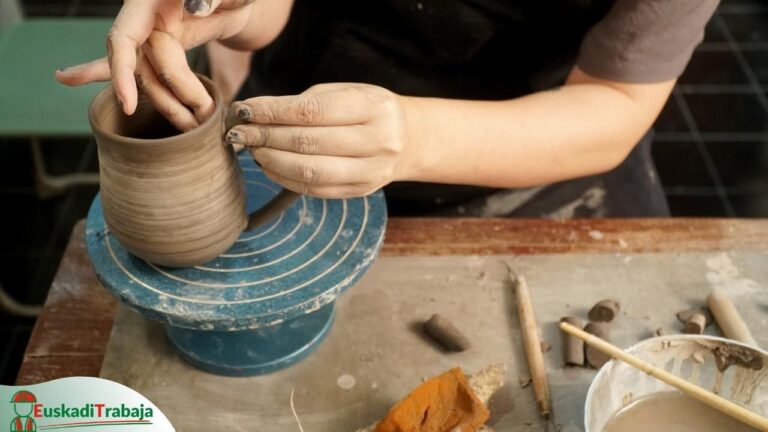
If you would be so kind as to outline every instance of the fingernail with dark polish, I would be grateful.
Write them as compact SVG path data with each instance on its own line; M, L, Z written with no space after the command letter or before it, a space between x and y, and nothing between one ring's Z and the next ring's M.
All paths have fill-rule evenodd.
M251 117L251 111L248 106L244 105L241 105L237 110L237 115L239 119L244 120L249 120Z
M229 145L234 145L241 144L243 143L242 136L238 131L234 130L230 130L226 133L225 138L225 142Z
M194 14L203 13L209 11L211 7L212 1L210 0L183 0L184 7L189 13Z

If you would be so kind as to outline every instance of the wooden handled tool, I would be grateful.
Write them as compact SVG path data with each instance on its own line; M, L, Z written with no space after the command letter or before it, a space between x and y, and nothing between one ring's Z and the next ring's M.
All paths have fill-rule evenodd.
M541 348L539 335L528 288L525 279L510 272L510 276L513 278L516 298L524 345L530 375L538 408L541 415L545 420L549 420L552 413L549 386Z
M768 431L768 418L763 417L745 408L670 373L638 358L603 340L565 322L560 322L560 329L582 340L588 345L632 366L696 399L712 408L717 410L743 423L763 431Z
M715 289L707 298L707 304L718 325L726 337L753 346L757 346L756 342L752 336L748 327L741 317L734 305L724 292L719 289Z

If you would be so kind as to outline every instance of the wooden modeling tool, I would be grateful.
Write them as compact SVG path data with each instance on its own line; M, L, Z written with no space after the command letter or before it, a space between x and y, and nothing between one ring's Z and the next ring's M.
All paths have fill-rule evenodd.
M560 327L563 331L583 340L587 345L603 352L614 358L642 371L651 376L677 389L687 395L743 423L763 431L768 431L768 418L763 417L739 405L689 382L624 351L617 347L566 322L561 322Z
M756 342L751 334L749 329L732 302L722 290L716 289L707 297L707 304L723 334L728 338L753 346L757 346Z
M542 352L540 339L528 288L524 277L518 276L510 268L510 276L514 282L513 286L515 292L524 345L528 367L533 386L535 397L540 415L546 420L550 420L552 415L550 391Z

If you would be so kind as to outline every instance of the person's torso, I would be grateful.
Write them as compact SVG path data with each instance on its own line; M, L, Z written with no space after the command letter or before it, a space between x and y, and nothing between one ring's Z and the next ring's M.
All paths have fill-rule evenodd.
M363 2L355 0L296 0L288 25L275 42L254 56L247 96L298 93L314 84L326 82L363 82L379 85L403 95L482 99L489 100L511 98L560 84L573 63L585 33L607 13L614 0L389 0Z
M318 83L333 82L362 82L381 86L402 95L487 100L509 99L560 85L573 65L583 38L589 29L606 15L614 0L325 0L296 0L288 25L274 43L254 55L250 75L238 97L242 99L255 96L297 94ZM418 214L453 205L491 193L494 189L455 185L395 183L386 187L388 201L391 208Z

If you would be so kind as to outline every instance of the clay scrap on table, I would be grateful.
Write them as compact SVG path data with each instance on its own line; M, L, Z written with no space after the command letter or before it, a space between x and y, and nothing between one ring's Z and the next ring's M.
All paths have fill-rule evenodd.
M620 310L620 304L616 300L610 299L605 299L595 304L587 314L591 322L609 322L613 321Z
M591 366L596 369L600 368L612 358L607 354L589 345L585 346L585 354L586 362ZM584 331L606 341L610 341L610 329L607 323L603 322L590 322L584 327Z
M561 317L560 322L566 322L578 328L583 328L586 332L609 342L610 330L610 325L616 318L621 308L620 303L613 299L605 299L595 303L588 313L589 322L583 327L581 318L574 316ZM598 369L610 360L610 356L584 343L579 339L561 330L563 359L565 366L589 366ZM658 328L657 332L662 330Z
M683 329L683 333L688 334L695 334L699 335L703 333L706 326L707 320L706 316L702 313L694 313L686 322Z
M391 408L385 417L376 424L356 431L358 432L452 431L471 432L494 432L484 425L490 414L486 405L492 394L503 386L506 367L502 362L488 366L473 376L466 377L460 368L455 368L424 382Z
M425 322L423 326L424 332L448 351L461 352L471 348L471 343L469 339L448 319L439 314L434 314L429 320Z
M705 317L705 325L708 326L713 323L713 317L710 311L707 307L702 307L700 308L696 308L679 311L676 315L676 317L682 324L686 324L688 322L696 315L700 314Z
M585 362L584 353L584 342L580 339L566 332L561 332L562 342L562 348L565 366L583 366ZM560 322L566 322L578 328L583 328L582 320L577 317L571 316L568 316L561 318Z

